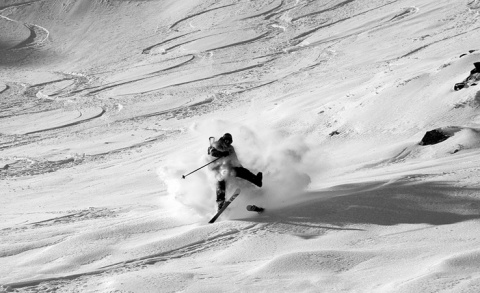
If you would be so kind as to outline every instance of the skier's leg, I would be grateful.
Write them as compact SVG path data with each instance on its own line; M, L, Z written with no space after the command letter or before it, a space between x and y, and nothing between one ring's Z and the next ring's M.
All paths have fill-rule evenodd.
M217 201L218 210L220 210L224 204L225 200L226 182L227 181L223 180L221 181L217 181L216 192L216 198L217 196L216 203Z
M262 186L262 184L263 174L260 172L255 175L247 169L242 167L235 167L233 168L236 174L236 177L238 177L246 180L260 187Z

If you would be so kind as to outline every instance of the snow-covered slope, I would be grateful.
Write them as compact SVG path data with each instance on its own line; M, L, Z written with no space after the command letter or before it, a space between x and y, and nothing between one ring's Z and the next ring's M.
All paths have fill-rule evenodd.
M378 0L370 1L274 0L264 1L82 0L5 0L0 6L0 265L0 291L38 292L479 292L479 248L480 87L474 85L454 92L453 85L465 79L479 60L480 6L479 0L441 1ZM207 163L208 137L220 137L224 132L232 133L239 159L247 169L265 174L262 189L235 178L228 180L228 194L238 185L243 191L214 225L206 224L215 211L215 180L206 167L182 180L182 176ZM440 144L419 145L426 132L437 128L450 136ZM263 206L267 211L259 215L245 210L247 204Z

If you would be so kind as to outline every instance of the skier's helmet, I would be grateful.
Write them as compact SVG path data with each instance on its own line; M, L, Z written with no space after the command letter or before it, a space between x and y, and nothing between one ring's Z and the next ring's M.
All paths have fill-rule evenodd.
M231 144L233 142L233 138L231 134L229 133L225 133L222 138L223 138L223 139L227 144Z

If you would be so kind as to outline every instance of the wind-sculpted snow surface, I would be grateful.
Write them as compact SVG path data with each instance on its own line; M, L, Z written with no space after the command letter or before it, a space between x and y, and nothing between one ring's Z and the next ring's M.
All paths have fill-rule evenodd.
M202 0L122 1L90 0L4 0L0 6L0 292L390 292L479 292L479 251L480 99L480 87L472 77L461 90L454 91L455 84L476 73L474 64L480 61L478 34L480 30L479 0L421 0L268 0L262 1ZM208 165L209 136L217 139L227 132L233 134L233 144L242 165L255 173L263 172L262 188L235 177L227 178L227 198L237 187L243 191L214 224L206 224L216 211L215 178ZM424 135L439 133L440 140L421 142ZM253 204L266 209L260 214L245 209Z

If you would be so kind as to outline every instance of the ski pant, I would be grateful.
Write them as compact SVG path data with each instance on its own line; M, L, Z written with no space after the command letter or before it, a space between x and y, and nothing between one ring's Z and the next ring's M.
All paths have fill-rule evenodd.
M232 168L235 172L237 178L238 177L248 181L254 184L257 184L257 176L244 167L234 167ZM217 202L220 202L225 201L226 181L222 180L217 182L216 190Z

